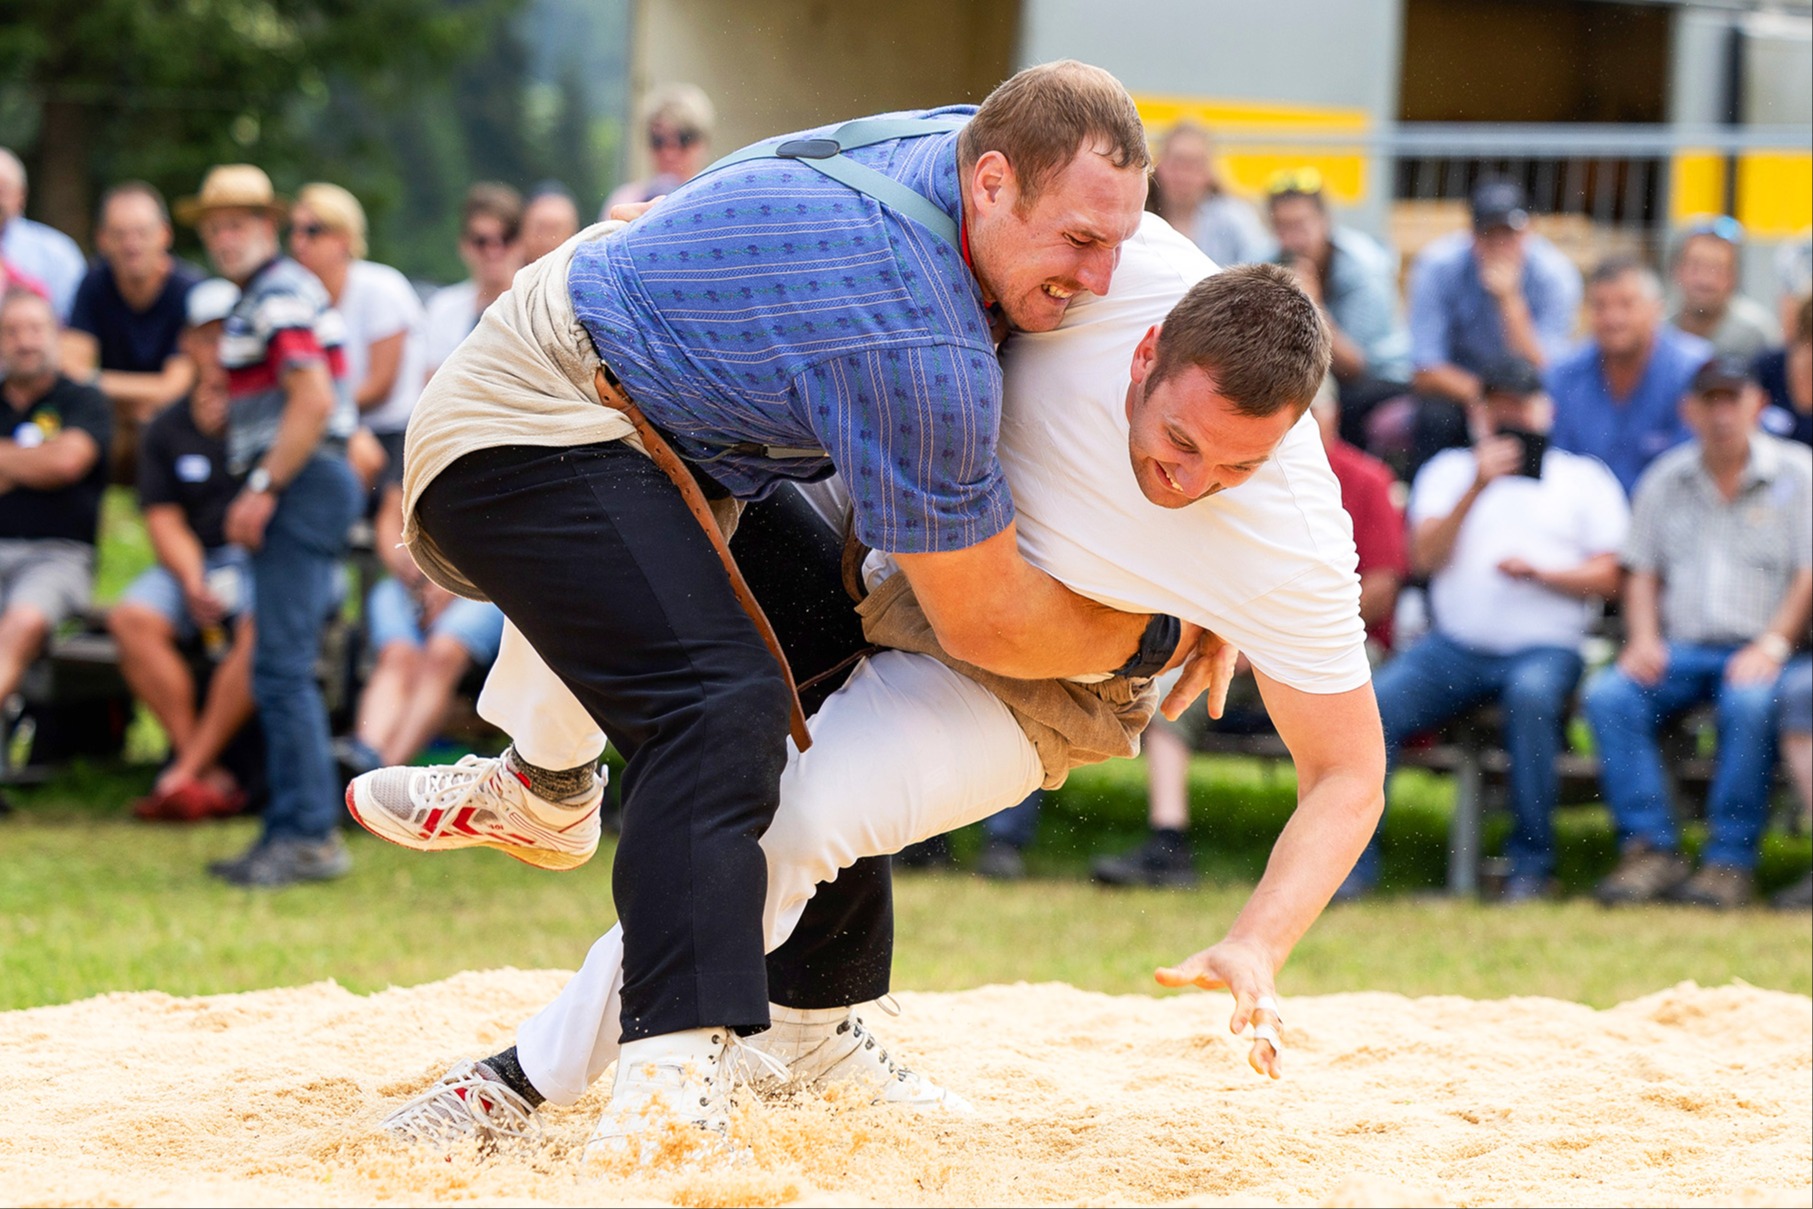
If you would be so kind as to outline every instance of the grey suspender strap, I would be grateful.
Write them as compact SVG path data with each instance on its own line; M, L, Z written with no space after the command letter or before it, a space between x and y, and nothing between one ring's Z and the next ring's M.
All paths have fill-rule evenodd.
M968 123L968 117L942 118L866 118L847 122L824 137L773 139L744 148L711 164L704 173L759 159L792 159L919 223L954 248L961 247L958 223L929 199L899 181L843 155L844 151L899 139L955 132ZM704 464L721 459L728 452L778 459L826 458L824 450L742 443L728 448L710 458L694 460Z
M960 246L958 223L932 201L899 181L845 156L845 151L898 139L955 132L967 124L968 118L868 118L845 123L825 137L769 140L737 151L706 168L706 173L756 159L778 158L794 160L920 223L953 247Z

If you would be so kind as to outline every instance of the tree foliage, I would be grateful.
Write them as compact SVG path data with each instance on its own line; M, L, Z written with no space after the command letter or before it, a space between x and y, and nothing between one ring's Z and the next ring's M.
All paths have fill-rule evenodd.
M32 173L31 212L86 241L95 201L107 185L133 177L151 181L173 198L194 191L210 165L234 160L258 163L284 191L312 179L336 180L361 196L371 221L374 252L417 275L450 278L458 273L453 236L459 196L472 179L493 178L524 186L549 175L566 180L586 207L605 186L600 150L613 144L615 127L599 130L589 111L565 112L586 102L580 90L554 87L554 113L533 116L527 54L518 25L526 0L82 0L0 0L0 143L19 151Z

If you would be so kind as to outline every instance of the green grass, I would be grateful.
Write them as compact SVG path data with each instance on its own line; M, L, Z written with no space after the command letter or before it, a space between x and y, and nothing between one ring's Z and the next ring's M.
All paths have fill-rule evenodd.
M333 978L358 992L431 980L471 967L573 967L612 920L608 852L570 874L544 874L487 851L424 857L355 835L356 873L339 883L260 894L227 889L202 875L204 862L239 851L254 835L252 822L185 828L139 826L126 816L126 803L150 788L152 765L73 766L42 787L8 791L21 810L0 824L0 1010L56 1003L114 990L220 993ZM1084 881L1090 856L1138 843L1145 824L1144 766L1123 761L1081 771L1049 801L1029 863L1035 883L1001 887L959 874L898 878L896 986L951 990L994 982L1059 980L1107 992L1155 992L1150 972L1216 940L1242 904L1296 798L1289 767L1231 759L1197 759L1190 777L1202 890L1186 893L1101 891ZM1813 994L1813 922L1758 910L1729 916L1674 908L1607 913L1582 900L1503 911L1439 897L1454 786L1445 778L1409 769L1395 780L1385 834L1384 897L1327 913L1300 945L1280 984L1286 995L1376 990L1491 998L1534 993L1607 1006L1690 978L1712 985L1739 978L1757 985ZM1611 866L1615 843L1603 808L1566 807L1556 819L1561 879L1579 894ZM109 603L152 558L129 494L115 490L106 498L97 600ZM1813 862L1813 840L1776 832L1766 838L1759 875L1766 889L1793 881ZM127 748L141 762L156 758L162 738L144 719ZM975 828L956 837L960 855L972 854L980 841ZM1501 842L1507 819L1489 819L1487 851Z
M332 978L357 991L422 982L472 967L573 967L594 937L612 922L608 850L584 869L559 875L537 872L488 851L421 856L358 836L355 874L338 884L252 894L215 885L201 873L204 861L238 851L253 835L250 821L190 828L142 826L122 817L125 802L149 784L151 769L77 767L44 787L11 792L20 812L0 825L0 1009L62 1002L106 991L156 989L176 994L218 993ZM897 986L951 990L994 982L1059 980L1107 992L1152 992L1151 971L1216 940L1238 910L1294 793L1287 775L1245 763L1201 759L1192 773L1207 883L1199 892L1105 892L1077 877L1090 853L1136 839L1143 815L1143 771L1136 763L1083 771L1053 802L1031 860L1037 882L1003 887L956 874L899 878ZM1755 911L1729 916L1674 908L1610 913L1582 901L1505 911L1408 892L1327 913L1301 945L1280 985L1287 995L1375 989L1482 997L1540 994L1606 1006L1691 978L1711 985L1734 979L1802 993L1813 992L1813 939L1808 918ZM1388 872L1400 886L1439 880L1442 781L1412 779L1388 829ZM1597 874L1610 851L1593 842L1595 817L1571 811L1562 831L1568 865ZM1770 837L1779 879L1807 866L1805 838ZM959 836L959 851L974 850L974 833Z

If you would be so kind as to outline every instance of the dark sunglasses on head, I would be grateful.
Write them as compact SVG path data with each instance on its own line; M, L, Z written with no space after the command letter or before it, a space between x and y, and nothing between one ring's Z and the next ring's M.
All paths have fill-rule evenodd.
M481 251L488 251L507 247L512 241L509 237L494 235L474 235L469 233L462 236L464 242Z
M661 151L673 148L684 150L690 148L701 140L700 132L689 130L683 130L675 134L670 135L658 132L649 132L648 143L651 151Z
M328 233L332 229L321 223L308 223L293 226L292 234L311 240Z

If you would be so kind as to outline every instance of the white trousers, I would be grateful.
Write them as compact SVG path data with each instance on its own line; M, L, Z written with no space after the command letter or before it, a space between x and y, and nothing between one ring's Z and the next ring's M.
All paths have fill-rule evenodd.
M1043 770L1035 750L1007 708L992 694L929 657L888 650L863 661L809 723L814 742L804 755L792 749L780 786L780 806L761 842L769 870L763 929L768 952L787 940L817 887L860 858L894 853L909 844L974 822L1020 801L1043 782ZM552 1003L518 1029L518 1060L535 1087L555 1104L573 1104L618 1056L623 946L620 925L593 944L583 965ZM480 714L510 735L523 758L544 767L567 768L598 758L604 741L595 723L520 635L507 625L500 654L481 695Z

